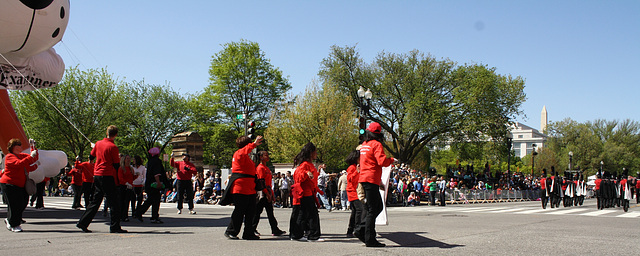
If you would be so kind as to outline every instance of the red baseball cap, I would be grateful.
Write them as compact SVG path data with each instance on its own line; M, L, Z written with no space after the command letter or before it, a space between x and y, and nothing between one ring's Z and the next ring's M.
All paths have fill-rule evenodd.
M379 133L381 132L381 128L380 124L376 122L371 122L373 123L370 123L367 129L369 131L375 133Z

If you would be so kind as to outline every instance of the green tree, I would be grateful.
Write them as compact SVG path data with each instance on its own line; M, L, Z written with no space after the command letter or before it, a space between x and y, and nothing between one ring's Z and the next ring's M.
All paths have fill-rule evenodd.
M244 132L244 125L243 120L236 119L237 115L246 114L247 119L257 121L257 127L266 127L270 118L271 110L276 103L284 99L291 86L280 70L272 65L260 49L258 43L242 40L238 42L225 43L224 49L212 56L211 65L209 71L211 83L198 98L198 102L207 108L206 113L215 118L222 124L232 124L238 132Z
M371 64L365 64L354 47L341 47L333 46L328 57L324 59L319 74L324 82L333 84L350 96L352 106L360 107L361 102L357 95L357 91L360 86L369 88L374 94L370 115L366 118L372 121L379 122L390 138L392 143L384 146L393 156L406 163L412 163L422 150L439 141L479 141L487 137L499 140L506 134L507 125L513 118L521 113L520 107L525 98L524 90L524 82L523 78L500 75L492 68L480 64L459 65L449 60L438 60L431 56L427 56L415 50L406 54L380 53Z
M175 134L188 130L191 125L188 104L189 99L181 95L175 91L168 85L157 85L147 84L143 81L139 81L124 85L120 89L123 103L120 107L118 124L122 131L120 137L121 145L121 151L131 154L145 156L149 149L153 147L159 146L163 152L165 148Z
M115 78L104 69L81 71L76 67L66 69L64 78L57 87L32 91L11 91L12 101L19 115L28 137L33 138L38 141L40 148L61 150L71 157L78 155L87 156L90 150L90 143L102 139L105 135L106 127L112 124L119 114L117 110L122 103L115 92L117 86L123 83Z
M306 90L304 94L297 96L295 100L283 106L283 111L274 114L265 133L271 152L271 156L275 162L291 162L303 145L312 141L318 149L318 160L326 163L329 169L343 169L347 167L343 160L358 144L356 117L356 112L352 105L348 104L350 100L349 96L337 90L329 84L324 84L321 89L314 82Z

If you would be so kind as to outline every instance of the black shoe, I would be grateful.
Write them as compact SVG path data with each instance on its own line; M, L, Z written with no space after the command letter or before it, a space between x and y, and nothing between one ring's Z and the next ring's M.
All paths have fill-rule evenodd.
M258 231L254 231L254 235L256 236L260 236L261 235Z
M226 237L229 239L234 240L238 240L239 238L235 235L231 234L227 232L225 232L224 235Z
M78 224L75 226L83 231L82 232L86 233L90 233L93 232L86 227L80 226L82 225Z
M115 230L111 230L110 233L128 233L128 231L123 229L119 229Z
M254 235L252 236L243 236L242 238L245 240L258 240L261 238L258 236Z
M346 236L348 238L353 238L356 236L352 233L347 233Z
M21 221L22 224L26 223L26 222L23 218Z
M153 219L152 221L151 219L151 223L156 224L160 224L165 223L159 219Z
M365 241L364 237L364 233L360 233L360 232L356 230L355 232L354 230L354 235L362 242L364 243Z
M125 218L121 220L124 222L129 222L129 218Z
M375 241L377 242L366 244L366 247L385 247L386 245L382 243Z
M281 236L285 234L286 232L287 231L279 230L277 231L272 233L273 236Z
M138 220L140 222L144 222L143 218L140 216L133 216L133 218Z

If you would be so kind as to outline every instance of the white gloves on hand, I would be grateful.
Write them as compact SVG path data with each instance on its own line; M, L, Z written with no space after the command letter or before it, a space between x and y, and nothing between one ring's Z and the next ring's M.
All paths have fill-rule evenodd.
M31 150L31 157L36 158L36 157L38 154L37 150L33 150L32 152Z
M92 143L90 144L92 149L95 147L95 143Z

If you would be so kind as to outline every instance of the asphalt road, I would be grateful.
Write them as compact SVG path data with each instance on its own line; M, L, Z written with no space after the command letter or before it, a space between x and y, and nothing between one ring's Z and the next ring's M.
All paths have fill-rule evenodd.
M106 218L99 214L90 227L93 233L86 234L74 227L82 212L70 209L71 197L45 197L45 210L27 209L23 218L28 222L22 225L24 232L14 233L0 229L0 255L33 255L45 253L49 255L123 255L127 254L148 255L326 255L549 255L621 255L634 254L640 251L640 208L634 203L626 214L621 208L596 210L594 200L586 200L584 206L542 210L539 202L518 202L464 205L401 207L389 208L389 226L377 226L380 241L388 245L384 248L366 248L357 239L345 237L349 212L320 210L321 228L325 242L306 242L292 241L285 237L275 237L268 234L269 228L265 212L258 228L263 234L259 241L229 240L222 235L229 222L232 207L196 205L197 215L176 214L175 204L162 203L161 214L164 224L149 224L147 213L144 223L133 220L122 225L131 233L123 234L109 234ZM288 230L290 209L274 209L281 229ZM0 218L6 218L6 206L0 204Z

